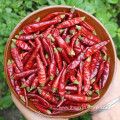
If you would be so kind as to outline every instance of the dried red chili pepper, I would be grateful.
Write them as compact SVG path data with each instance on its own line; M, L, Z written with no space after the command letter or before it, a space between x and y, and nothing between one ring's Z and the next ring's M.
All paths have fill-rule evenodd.
M15 38L21 40L28 41L32 39L34 39L34 34L24 34L20 35L15 35Z
M72 26L69 31L70 33L70 34L74 35L78 32L77 31L75 26Z
M51 62L49 57L47 53L45 56L48 66L49 65L50 65Z
M97 97L93 97L87 102L91 102L96 100L100 98L100 96L95 96Z
M67 85L66 87L65 85L65 90L68 91L68 90L71 91L77 91L77 89L78 89L76 85Z
M19 54L15 44L13 42L11 45L11 54L18 68L22 71L23 71L23 64L19 56Z

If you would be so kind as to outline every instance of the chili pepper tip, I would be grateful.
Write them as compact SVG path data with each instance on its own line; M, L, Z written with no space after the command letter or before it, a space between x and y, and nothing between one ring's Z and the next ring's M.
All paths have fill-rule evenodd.
M30 87L26 88L27 90L27 92L30 92Z
M42 90L38 87L37 88L37 89L40 94Z
M73 7L69 10L72 12L76 11L75 10L75 6L71 6Z
M53 87L52 88L52 89L54 93L57 89Z
M74 84L80 84L77 79L76 81L75 79Z
M27 87L23 84L22 83L21 88Z
M100 94L99 90L94 91L98 94L99 97L100 95Z
M50 76L50 80L53 80L54 76Z
M51 114L51 111L49 110L47 110L47 114Z
M39 22L40 22L40 17L39 17L34 21Z
M103 60L107 60L107 55L104 55Z
M10 59L8 59L7 65L11 65L12 64Z
M22 29L19 33L19 35L24 33Z
M70 34L74 35L75 34L75 30L71 30L70 33Z
M76 29L79 31L80 31L82 27L78 25L76 25Z
M22 96L21 99L24 103L25 102L25 98L26 97Z
M30 90L31 92L34 88L35 90L35 86L33 85L32 84Z
M75 55L75 53L73 49L69 52L69 55Z
M15 35L15 38L18 39L19 37L19 35Z
M93 34L96 35L97 35L96 31L94 29Z
M68 44L70 42L70 38L68 37L66 37L65 40Z

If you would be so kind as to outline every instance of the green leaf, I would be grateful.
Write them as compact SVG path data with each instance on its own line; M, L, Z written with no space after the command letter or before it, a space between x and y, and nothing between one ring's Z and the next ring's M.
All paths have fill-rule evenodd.
M108 3L117 4L119 0L107 0Z
M81 6L83 2L83 0L67 0L66 3L68 5L78 7L80 8L80 4Z
M11 100L11 95L7 95L9 96L6 96L1 99L0 100L0 104L3 108L7 108L11 106L13 103L12 98Z
M7 13L11 13L12 11L12 9L10 8L5 8L5 9Z
M32 1L25 1L25 6L28 8L32 8Z
M61 4L60 2L61 5L66 5L65 1L64 0L60 0Z
M43 5L47 3L47 0L34 0L35 2L41 4L39 5Z
M105 24L105 26L109 32L112 38L113 38L117 35L116 34L118 26L117 24L111 21L109 21L109 22Z
M51 0L47 0L49 5L56 5L56 3Z
M4 117L0 117L0 120L5 120L5 118Z

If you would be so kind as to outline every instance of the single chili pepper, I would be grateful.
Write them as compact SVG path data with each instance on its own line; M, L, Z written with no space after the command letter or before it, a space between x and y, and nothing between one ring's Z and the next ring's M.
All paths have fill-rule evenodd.
M95 67L94 71L91 75L91 80L96 76L99 70L100 65L103 59L102 55L101 57L100 55L99 58Z
M41 68L40 69L38 72L38 79L39 83L41 86L45 86L46 80L46 75L45 68L39 56L36 56L37 68Z
M15 35L15 38L21 40L28 41L32 39L34 39L34 34L24 34L20 35Z
M34 34L36 45L40 45L39 51L41 60L42 60L45 66L49 65L47 64L47 60L46 60L43 48L42 44L39 37L35 34Z
M52 84L52 89L54 93L57 89L58 89L60 81L61 76L66 66L66 64L63 60L63 67L60 73L55 79Z
M70 47L71 45L72 49L77 39L81 33L81 31L77 31L79 32L75 34L71 41Z
M20 84L16 79L15 81L15 90L17 94L24 103L25 101L25 99L22 88L20 88Z
M57 105L57 107L61 107L64 103L65 101L66 103L66 99L62 99L64 100L60 100Z
M13 74L13 68L12 64L10 60L8 60L7 65L7 70L8 76L10 80L12 86L15 90L15 80L10 78Z
M34 104L37 109L41 112L47 114L51 114L51 111L45 108L40 104L38 105ZM34 103L34 102L33 101L33 103Z
M59 15L53 18L52 20L61 20L65 18L65 16L66 12L65 14ZM68 14L69 13L67 13L67 14Z
M109 75L110 67L110 58L108 58L107 62L105 64L103 72L101 77L102 81L102 89L104 87L107 81Z
M68 18L68 20L72 19L74 15L75 10L75 6L73 6L70 10Z
M35 43L33 41L29 40L29 44L30 43L32 47L36 47Z
M23 88L23 90L25 98L25 105L27 108L28 104L28 98L27 93L25 88Z
M86 37L82 37L80 36L79 38L82 43L89 46L93 46L93 45L97 44L97 43L91 40Z
M65 50L68 55L75 55L75 54L72 48L63 40L59 34L59 31L56 29L54 29L53 32L53 36L60 47Z
M19 55L20 59L22 60L23 58L28 52L24 52L20 54Z
M27 34L35 32L41 30L41 27L43 29L45 27L49 27L47 26L53 25L62 21L58 19L59 20L51 20L44 22L36 23L32 23L24 26L22 29L25 34Z
M25 50L29 51L31 48L28 44L23 41L20 40L12 39L12 42L17 46L24 50Z
M93 55L93 54L99 50L104 46L108 44L107 43L111 42L108 40L103 42L102 42L92 46L89 48L87 50L84 55L84 59L89 57Z
M13 78L17 80L18 79L26 77L32 74L37 72L40 68L36 68L36 69L25 71L20 73L16 73L11 76L11 78Z
M36 75L34 72L33 74L29 76L25 82L21 85L21 89L22 88L26 87L28 92L30 92L30 87Z
M23 57L22 62L24 64L26 64L32 53L35 48L33 46L29 52L28 50L28 53Z
M61 76L59 85L59 89L58 92L59 90L59 95L63 101L65 94L65 80L66 72L66 68L65 68L62 73Z
M51 103L56 104L58 103L57 99L55 98L57 97L55 97L51 94L48 92L44 90L40 89L40 87L37 87L39 94L39 95Z
M39 50L40 46L40 44L39 44L32 53L28 60L28 61L25 65L24 70L29 70L32 66L33 65L33 61L34 61L37 54Z
M89 57L89 59L88 57L84 63L83 69L83 73L84 85L84 94L86 94L88 92L90 84L90 80L91 74L90 69L91 57Z
M91 64L91 73L93 73L98 60L100 55L100 51L98 51L94 53L92 57Z
M80 84L77 79L73 74L72 76L71 74L70 79L72 82L72 83L76 84Z
M107 57L107 56L106 54L103 58L103 60L100 65L97 77L94 83L95 84L98 82L101 77L102 74L104 69L105 64Z
M82 95L75 95L65 94L65 99L67 99L71 101L78 102L86 102L90 101L91 97L86 96Z
M100 96L95 96L97 97L93 97L87 102L91 102L96 100L100 98Z
M49 20L56 16L64 14L64 12L54 12L52 13L51 13L42 18L40 22L44 22Z
M86 18L84 17L75 17L77 18L73 18L69 20L63 22L56 27L56 28L60 29L61 28L65 28L73 26L80 23L81 22Z
M71 112L77 112L81 111L81 108L78 106L66 105L68 106L55 107L52 108L53 110L58 111Z
M67 85L66 87L65 85L65 90L66 90L69 91L67 90L72 91L77 91L78 89L76 85Z
M32 23L35 23L40 22L40 17L39 17L35 19Z
M13 42L11 45L11 54L18 68L22 71L23 71L23 64L19 56L19 54L15 44Z
M77 88L78 92L78 95L81 95L82 87L83 76L82 73L79 72L79 69L77 72L77 79L80 84L77 85L78 90Z
M98 95L99 97L100 95L99 88L97 84L96 83L92 85L92 86L94 90Z
M55 60L56 60L59 71L63 70L62 69L62 59L60 54L57 49L55 45L52 45L52 46L54 50Z
M78 32L77 31L75 26L72 26L69 31L70 33L70 34L74 35Z
M47 53L45 56L48 66L49 65L50 65L51 62L49 57Z
M57 49L60 53L63 59L68 63L70 63L70 60L67 55L65 51L63 51L65 50L59 47Z
M50 33L54 26L55 25L51 25L51 26L46 29L48 30L46 30L40 34L40 37L47 37Z
M37 98L40 102L41 103L47 108L51 108L51 104L48 102L43 98L36 94L34 94L28 93L28 97L33 98Z
M39 83L38 78L39 77L35 77L35 78L32 83L30 91L31 91L36 88L37 88Z
M67 35L69 29L67 28L66 27L62 35L62 38L65 39Z

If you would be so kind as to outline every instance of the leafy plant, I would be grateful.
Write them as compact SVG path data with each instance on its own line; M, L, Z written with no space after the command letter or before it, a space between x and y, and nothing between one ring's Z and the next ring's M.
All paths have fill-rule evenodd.
M75 6L84 10L92 14L103 23L104 26L106 27L114 41L116 48L118 57L120 58L120 45L117 43L120 43L120 20L119 22L120 16L120 4L119 0L0 0L0 44L0 96L2 96L2 98L0 100L0 108L3 109L10 107L12 105L12 101L10 95L10 90L8 90L8 87L5 78L3 66L4 55L4 51L7 40L10 34L14 28L18 23L21 20L27 15L33 11L46 6L53 5L66 5ZM81 119L88 120L90 119L89 114L82 115L84 116L78 117ZM74 118L74 120L76 119L77 120L79 118Z

